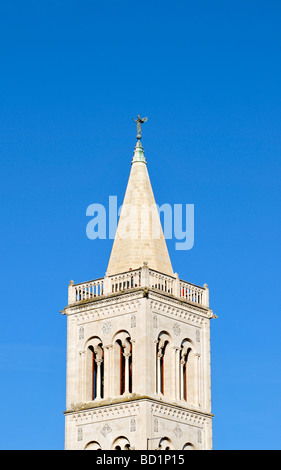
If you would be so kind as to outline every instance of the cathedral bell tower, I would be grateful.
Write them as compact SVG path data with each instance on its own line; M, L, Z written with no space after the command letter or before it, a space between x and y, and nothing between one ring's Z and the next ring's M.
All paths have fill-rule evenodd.
M145 122L138 116L138 134L129 179L107 270L103 278L75 284L71 280L68 292L68 303L63 312L67 317L67 386L65 420L65 448L81 450L155 450L197 450L212 449L211 377L210 364L210 320L213 316L209 306L209 291L206 284L201 287L182 280L173 270L162 229L148 173L142 145L140 123ZM143 222L149 212L148 223Z

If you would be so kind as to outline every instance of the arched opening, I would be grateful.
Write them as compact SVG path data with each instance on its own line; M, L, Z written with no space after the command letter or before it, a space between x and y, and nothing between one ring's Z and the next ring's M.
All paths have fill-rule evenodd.
M99 338L96 337L89 340L88 342L86 354L86 387L87 393L86 400L94 400L104 398L104 353L102 343Z
M102 450L100 444L96 441L92 441L90 442L85 446L85 450Z
M198 405L198 394L197 385L198 379L197 362L198 358L194 352L194 345L190 340L186 339L181 343L180 358L180 399L184 400L194 405Z
M173 450L174 448L173 444L172 443L171 439L167 438L169 437L165 437L161 439L159 443L159 450Z
M156 366L156 389L157 393L168 396L171 395L172 379L172 367L171 344L171 340L168 334L163 332L158 335L157 349L156 360L157 361Z
M114 343L114 385L115 395L122 395L128 393L132 393L132 389L133 385L132 380L133 367L132 356L132 344L130 336L127 332L120 332L116 337Z
M183 398L186 402L187 401L188 391L188 371L189 373L188 366L189 366L188 361L188 357L190 353L191 349L189 348L186 352L184 351L183 350L181 359L182 371L181 377L182 383L182 400Z
M112 448L114 450L131 450L130 442L129 441L126 437L122 436L116 438L113 443Z
M120 395L123 395L125 392L125 364L124 347L122 344L121 340L117 340L116 344L117 343L119 347L119 367L120 369L119 373L120 381L119 379L120 389Z
M183 450L195 450L195 449L194 445L189 442L187 443L183 446Z

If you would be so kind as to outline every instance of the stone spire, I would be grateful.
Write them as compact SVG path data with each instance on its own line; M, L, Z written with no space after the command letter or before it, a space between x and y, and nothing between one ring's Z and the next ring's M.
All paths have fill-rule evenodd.
M152 269L167 275L174 275L162 228L149 177L143 149L139 139L134 151L129 179L115 237L107 270L107 275L111 275L129 271L131 269L139 269L145 262Z

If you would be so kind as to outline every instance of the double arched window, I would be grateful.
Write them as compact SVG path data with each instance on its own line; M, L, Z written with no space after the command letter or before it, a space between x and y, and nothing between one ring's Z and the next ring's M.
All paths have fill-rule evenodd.
M122 331L115 336L114 341L114 387L115 395L121 395L133 392L132 391L132 345L131 338L128 332Z
M86 360L87 374L87 399L92 400L100 399L104 397L104 355L103 346L101 341L99 337L94 337L89 340L87 346L87 356Z
M113 441L112 449L115 450L131 450L130 442L129 441L126 437L122 436L121 436L117 438L116 438L114 442Z
M156 393L169 397L187 401L188 403L199 406L199 359L200 355L196 353L194 342L187 338L181 341L180 346L174 346L171 336L166 331L162 331L158 336L156 343Z

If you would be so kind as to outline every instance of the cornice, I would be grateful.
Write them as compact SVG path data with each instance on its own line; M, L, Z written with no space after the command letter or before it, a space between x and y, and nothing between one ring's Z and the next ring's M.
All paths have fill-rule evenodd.
M177 421L193 423L194 424L201 425L208 419L212 419L214 415L211 413L189 409L183 406L175 404L170 404L149 396L140 396L136 397L134 393L134 398L127 398L126 401L118 402L120 399L112 399L112 403L104 403L95 404L91 402L78 405L72 409L65 411L64 414L68 416L77 423L85 421L86 422L92 419L96 421L101 421L105 419L111 419L124 417L128 417L139 414L142 403L151 403L151 413L152 415Z
M128 291L129 292L118 293L106 296L100 297L96 299L87 301L83 301L78 303L66 306L63 313L69 316L70 315L93 313L96 311L101 312L101 316L103 315L102 311L106 312L107 309L124 305L129 303L133 305L135 301L143 298L143 288L141 288Z
M179 321L190 322L196 324L202 324L206 320L210 320L213 316L213 312L209 309L203 309L194 305L189 303L187 304L177 300L178 299L168 299L170 300L163 299L162 295L154 292L149 296L151 305L151 310L156 314L167 316L174 319Z
M68 315L79 313L101 308L105 306L110 306L144 297L155 300L160 299L168 304L172 303L179 308L202 316L206 318L213 318L213 312L207 307L185 299L176 297L167 293L159 291L157 289L145 287L138 287L140 288L130 289L130 290L98 297L93 299L85 300L66 306L61 313Z

